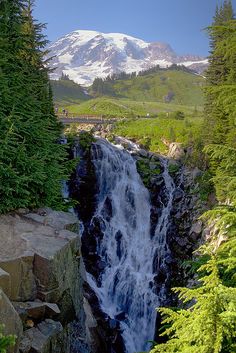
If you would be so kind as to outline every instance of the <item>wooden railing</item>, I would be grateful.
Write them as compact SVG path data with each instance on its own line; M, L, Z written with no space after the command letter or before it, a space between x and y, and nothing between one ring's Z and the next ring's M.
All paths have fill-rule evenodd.
M57 114L59 120L64 124L78 123L97 124L106 124L113 123L122 120L126 118L107 118L102 116L88 115L83 115L79 116L74 114L69 113L65 114Z

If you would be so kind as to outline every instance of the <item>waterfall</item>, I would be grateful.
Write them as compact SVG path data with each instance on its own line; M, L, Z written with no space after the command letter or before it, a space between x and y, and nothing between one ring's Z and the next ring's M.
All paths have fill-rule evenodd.
M153 339L155 329L156 309L161 303L165 294L164 282L159 293L154 292L154 271L165 268L169 253L168 245L166 240L175 186L173 181L168 172L168 164L166 160L161 159L165 184L165 199L163 203L162 212L157 223L154 236L150 236L150 212L151 208L148 190L144 186L136 168L136 164L130 153L120 149L104 140L99 140L92 146L92 156L98 184L97 207L91 223L95 220L99 222L103 237L97 237L97 253L103 264L100 277L97 281L90 275L88 276L90 285L98 296L102 310L113 319L121 318L120 325L127 353L132 353L147 350L151 347L146 341Z

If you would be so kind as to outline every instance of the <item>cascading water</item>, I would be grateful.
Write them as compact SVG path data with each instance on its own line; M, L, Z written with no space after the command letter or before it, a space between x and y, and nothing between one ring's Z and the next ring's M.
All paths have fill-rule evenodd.
M147 341L153 339L155 328L156 312L155 308L159 306L164 296L164 289L157 293L153 290L156 270L165 267L166 257L170 256L166 239L175 186L173 181L168 172L168 164L164 159L160 161L164 169L163 176L165 183L165 200L156 228L154 236L150 236L150 212L151 208L148 190L144 186L136 169L135 161L129 153L114 146L103 140L99 140L92 146L92 155L98 183L97 208L91 223L96 219L100 224L102 235L97 241L97 254L105 265L98 281L89 276L90 285L95 291L99 299L102 310L112 318L122 317L120 324L127 353L139 352L151 348Z

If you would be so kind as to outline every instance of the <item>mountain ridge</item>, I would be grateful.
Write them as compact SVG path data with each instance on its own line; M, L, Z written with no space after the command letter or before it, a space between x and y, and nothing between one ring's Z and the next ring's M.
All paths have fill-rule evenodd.
M56 70L51 74L51 79L57 79L61 76L62 72L78 83L87 86L91 84L96 77L104 78L115 73L123 71L127 73L143 71L157 65L161 67L167 67L173 64L184 65L191 68L192 64L197 72L204 70L207 64L207 59L196 55L190 55L178 56L174 51L169 44L158 42L145 42L144 40L120 33L104 33L95 31L83 30L76 30L60 38L49 46L50 54L53 57L51 61L51 67Z

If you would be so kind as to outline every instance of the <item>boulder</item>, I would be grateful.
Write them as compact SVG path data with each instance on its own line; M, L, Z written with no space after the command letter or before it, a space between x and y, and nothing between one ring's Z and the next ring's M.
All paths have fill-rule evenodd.
M200 177L203 173L199 168L195 167L191 172L192 172L192 177L194 181L197 177Z
M141 148L138 152L141 157L147 158L148 156L148 152L146 150L142 149Z
M58 322L51 320L46 320L37 325L37 326L25 331L23 338L20 343L20 353L28 353L32 352L37 353L64 353L64 346L60 344L63 340L63 328L60 322Z
M53 303L47 303L39 301L35 301L37 302L14 302L12 303L14 307L19 314L22 319L22 320L26 320L27 318L31 318L37 320L41 320L41 321L46 318L52 318L59 315L60 313L60 309L59 309L57 304Z
M15 347L13 347L9 349L9 353L18 352L19 341L22 337L23 329L22 323L18 314L9 300L2 290L0 288L0 324L4 324L5 328L4 329L4 333L8 335L9 334L13 334L17 336L16 344Z
M183 156L184 158L185 152L183 148L181 143L178 143L174 142L176 143L171 143L169 146L168 157L175 159L181 159Z
M177 202L181 200L183 198L184 194L183 190L182 189L178 187L179 188L176 188L173 194L173 198L175 202Z
M0 288L2 288L2 289L7 296L11 295L10 294L10 277L9 273L8 273L2 269L0 267Z
M193 224L190 231L190 235L192 233L194 233L198 235L202 232L202 230L203 222L200 220L199 220Z
M1 241L4 245L0 250L0 267L9 274L11 283L9 297L11 300L20 302L33 301L38 298L48 302L60 303L65 294L69 298L74 311L77 315L81 307L81 299L82 285L79 271L81 258L77 256L81 244L79 235L66 229L72 227L76 228L78 224L76 217L71 214L63 212L57 212L47 209L42 209L36 214L30 214L22 216L16 215L0 216L0 237Z
M24 216L28 218L42 224L53 227L54 228L59 231L65 229L78 233L79 229L79 223L77 218L74 214L66 212L59 211L55 211L49 208L42 208L37 210L37 213L29 213Z

